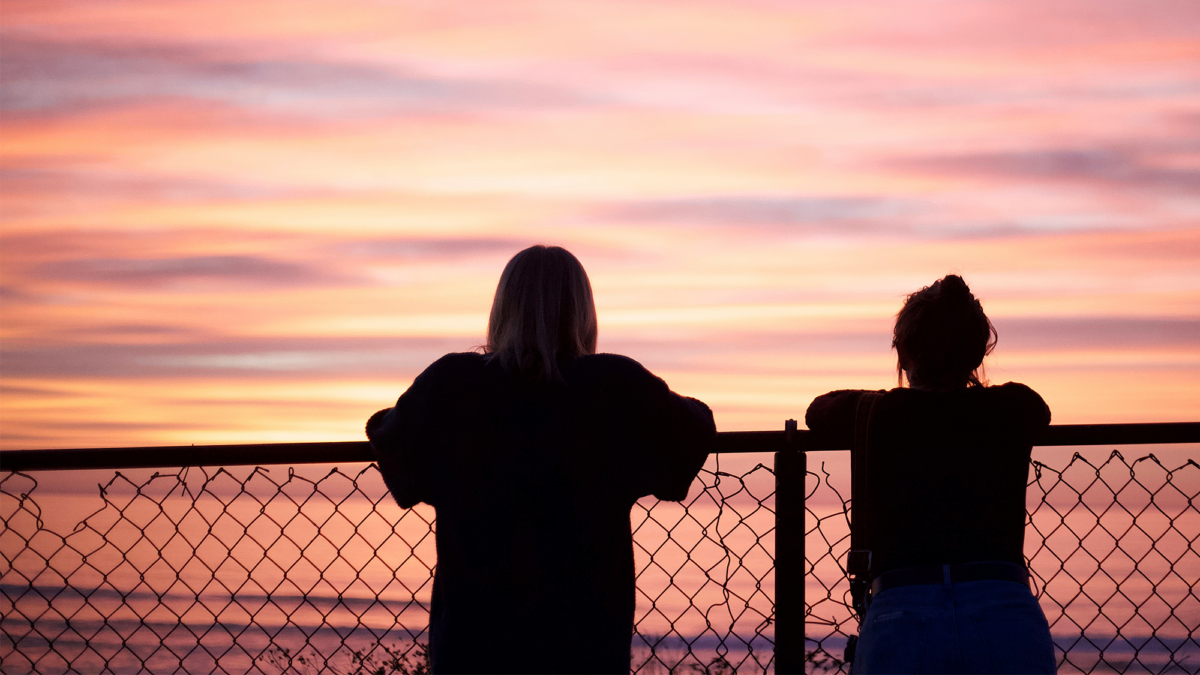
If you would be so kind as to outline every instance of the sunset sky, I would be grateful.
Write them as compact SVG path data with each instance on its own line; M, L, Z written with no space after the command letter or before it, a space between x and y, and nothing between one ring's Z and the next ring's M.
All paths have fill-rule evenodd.
M830 388L896 386L890 327L905 295L952 271L964 275L1001 334L987 372L993 382L1024 381L1044 395L1058 423L1196 421L1200 410L1200 4L1194 0L1025 0L450 2L183 0L169 2L2 0L0 9L0 449L361 439L365 418L390 403L438 356L481 344L495 284L508 257L532 243L561 244L577 255L591 274L600 319L600 349L635 357L680 392L708 401L722 430L777 429Z

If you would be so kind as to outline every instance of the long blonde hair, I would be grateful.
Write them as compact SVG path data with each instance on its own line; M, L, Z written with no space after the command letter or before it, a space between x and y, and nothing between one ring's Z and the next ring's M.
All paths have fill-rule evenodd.
M582 265L571 253L561 247L536 245L519 252L508 262L499 281L490 314L485 352L492 359L497 359L507 371L520 374L534 381L560 380L559 360L595 353L597 340L597 320L590 282Z

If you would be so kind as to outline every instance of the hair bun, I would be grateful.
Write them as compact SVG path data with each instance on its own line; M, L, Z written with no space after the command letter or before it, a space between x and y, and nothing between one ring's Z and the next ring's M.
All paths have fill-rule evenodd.
M962 278L962 277L952 274L946 276L940 280L940 293L943 297L952 298L971 297L970 289Z
M898 363L901 385L904 372L908 375L910 383L919 382L927 386L957 387L966 384L979 385L983 383L979 369L985 356L991 352L996 342L996 331L961 275L951 274L909 295L898 315L893 333L893 344L899 356Z

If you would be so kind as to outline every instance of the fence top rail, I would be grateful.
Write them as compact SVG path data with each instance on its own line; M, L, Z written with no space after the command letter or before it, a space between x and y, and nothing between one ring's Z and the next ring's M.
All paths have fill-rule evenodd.
M369 462L373 459L368 441L316 442L105 448L19 450L0 452L0 471L70 470L93 469L160 468L195 466L281 465L346 462ZM1117 445L1177 443L1200 443L1200 422L1168 423L1053 425L1033 440L1035 446ZM826 443L807 430L790 431L735 431L718 433L718 453L753 453L791 450L806 451L831 451L848 449Z

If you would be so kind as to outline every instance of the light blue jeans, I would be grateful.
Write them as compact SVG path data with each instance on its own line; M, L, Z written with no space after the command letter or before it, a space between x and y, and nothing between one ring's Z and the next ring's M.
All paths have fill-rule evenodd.
M967 582L903 586L883 591L874 598L864 620L851 672L855 675L914 673L1056 673L1056 664L1047 620L1028 587L1009 581L988 580Z

